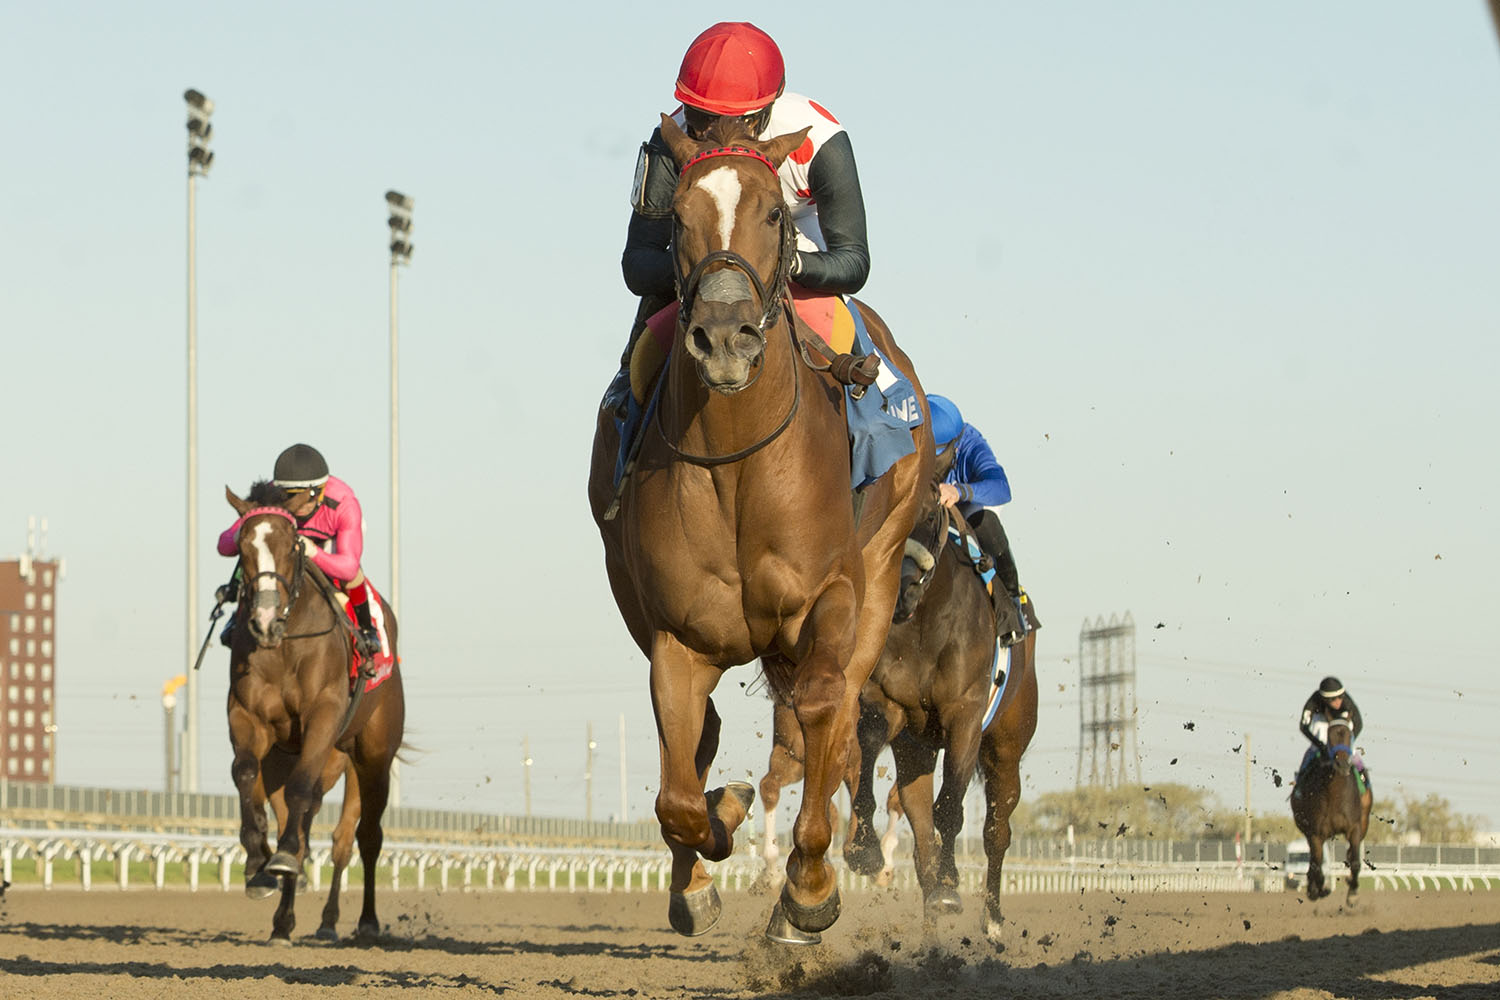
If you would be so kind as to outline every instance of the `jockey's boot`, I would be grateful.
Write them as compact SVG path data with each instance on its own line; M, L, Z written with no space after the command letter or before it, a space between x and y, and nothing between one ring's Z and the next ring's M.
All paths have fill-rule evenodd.
M221 632L220 639L222 645L226 647L232 647L236 620L235 616L231 616L229 620Z
M355 636L356 650L363 659L372 660L381 652L381 642L379 633L372 621L368 593L366 589L363 600L356 600L352 593L351 597L358 625ZM364 590L366 585L361 584L359 589Z

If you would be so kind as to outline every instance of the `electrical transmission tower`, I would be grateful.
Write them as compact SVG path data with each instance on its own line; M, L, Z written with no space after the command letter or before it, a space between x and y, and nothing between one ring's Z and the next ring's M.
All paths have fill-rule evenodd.
M1112 615L1107 623L1102 617L1092 623L1085 621L1080 631L1079 646L1080 678L1080 722L1079 753L1075 783L1084 784L1084 760L1088 758L1088 784L1108 788L1122 787L1129 781L1140 782L1140 756L1136 737L1135 658L1135 624L1127 611L1122 619Z

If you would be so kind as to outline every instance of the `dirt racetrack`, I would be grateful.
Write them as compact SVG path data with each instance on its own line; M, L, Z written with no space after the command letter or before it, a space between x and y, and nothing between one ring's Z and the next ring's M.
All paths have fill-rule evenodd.
M316 927L321 901L301 896L295 947L267 946L273 904L233 893L12 888L0 901L0 999L69 998L251 998L538 997L742 998L753 997L1028 998L1243 998L1247 1000L1420 1000L1492 1000L1500 996L1500 892L1366 892L1352 911L1339 905L1342 893L1316 904L1285 894L1007 896L1006 945L999 955L976 934L978 900L966 900L967 911L924 936L914 896L879 892L846 895L844 915L819 946L801 949L768 946L761 937L770 898L728 892L721 924L701 939L682 939L665 929L665 895L402 891L380 897L387 932L377 945L321 944L308 936ZM347 934L359 909L357 892L346 892L340 929Z

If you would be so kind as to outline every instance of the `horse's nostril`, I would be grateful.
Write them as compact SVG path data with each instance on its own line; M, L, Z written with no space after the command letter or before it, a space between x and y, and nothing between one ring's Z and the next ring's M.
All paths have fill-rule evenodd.
M709 356L712 352L712 343L707 333L701 326L692 331L690 341L694 354L704 357Z

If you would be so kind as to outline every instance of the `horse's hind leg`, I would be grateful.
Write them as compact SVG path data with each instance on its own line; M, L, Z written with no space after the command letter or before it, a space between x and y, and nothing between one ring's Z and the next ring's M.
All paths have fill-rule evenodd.
M985 731L981 739L980 766L983 772L986 806L983 833L987 863L983 933L996 948L1002 947L1001 934L1003 921L1000 898L1003 884L1003 864L1012 836L1010 819L1019 801L1021 790L1020 765L1023 755L1035 732L1038 696L1034 664L1035 632L1017 649L1025 649L1025 669L1013 678L1020 684L1014 699Z
M337 940L336 927L340 912L339 900L344 874L352 857L356 823L359 818L361 802L359 794L358 778L349 759L337 751L330 763L330 768L337 764L338 770L331 775L325 770L325 793L337 781L340 774L344 777L344 796L339 819L333 832L333 845L331 855L333 869L328 898L322 913L320 926L314 936L324 940Z
M943 721L949 737L944 752L942 783L933 806L933 822L938 839L937 876L933 891L927 895L924 905L929 916L962 912L962 904L958 889L958 875L955 856L957 840L962 830L964 818L963 801L976 769L979 751L982 704L976 704L971 711L960 711L955 719Z
M765 868L762 878L768 883L779 880L779 873L774 869L779 855L776 830L776 813L782 788L801 779L803 774L801 755L801 733L790 705L777 699L773 705L773 742L766 773L759 784L764 827L763 857Z

